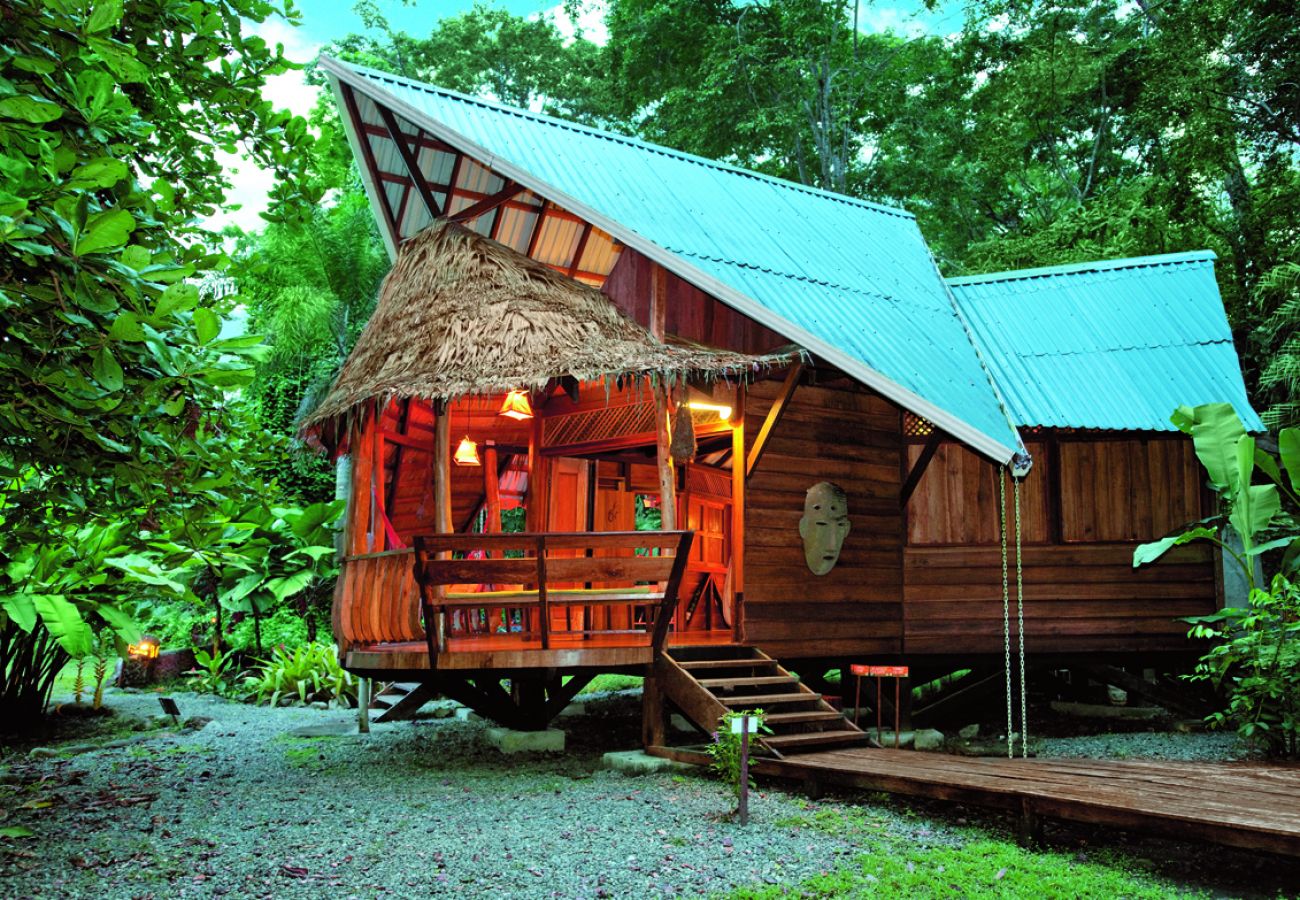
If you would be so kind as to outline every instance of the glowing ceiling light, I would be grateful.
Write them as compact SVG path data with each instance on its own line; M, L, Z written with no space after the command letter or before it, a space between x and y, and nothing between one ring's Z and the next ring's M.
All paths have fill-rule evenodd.
M498 414L507 417L518 420L532 419L534 415L526 392L522 390L512 390L507 393L503 404Z
M454 463L461 466L481 466L481 461L478 454L478 446L467 434L459 443L453 457Z

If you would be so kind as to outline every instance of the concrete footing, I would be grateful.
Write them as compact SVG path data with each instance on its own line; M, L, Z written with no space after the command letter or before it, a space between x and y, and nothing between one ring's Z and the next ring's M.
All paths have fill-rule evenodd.
M517 731L501 727L494 727L487 730L488 743L504 754L509 754L525 752L563 752L565 748L565 732L553 729L538 731Z
M697 767L683 762L650 755L638 750L605 753L602 758L602 767L628 775L641 775L672 772L695 771Z

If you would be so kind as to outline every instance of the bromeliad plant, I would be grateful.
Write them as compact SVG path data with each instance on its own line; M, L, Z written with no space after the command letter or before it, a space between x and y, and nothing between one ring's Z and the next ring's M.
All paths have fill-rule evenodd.
M355 705L357 694L356 678L341 667L336 646L314 642L291 649L282 646L275 649L270 659L260 661L260 670L246 680L250 699L276 706L285 698L305 704L313 700L331 701L340 706Z
M188 679L189 687L196 692L213 694L217 696L226 696L230 691L234 661L233 654L224 652L210 653L201 649L195 650L196 668L185 673Z
M1189 618L1190 636L1215 642L1189 678L1209 682L1226 691L1229 707L1208 717L1211 726L1233 726L1246 738L1262 742L1273 755L1300 756L1300 591L1294 583L1300 569L1300 537L1283 511L1283 500L1292 509L1300 508L1300 429L1286 428L1279 433L1277 459L1258 446L1228 403L1177 409L1171 420L1193 439L1195 450L1222 502L1223 511L1180 532L1136 548L1134 567L1154 561L1172 548L1195 541L1210 541L1223 551L1225 563L1239 566L1249 590L1245 605L1228 607L1212 615ZM1275 575L1265 582L1259 576L1265 554L1280 554ZM1230 526L1240 547L1224 531ZM1270 483L1255 484L1257 474Z

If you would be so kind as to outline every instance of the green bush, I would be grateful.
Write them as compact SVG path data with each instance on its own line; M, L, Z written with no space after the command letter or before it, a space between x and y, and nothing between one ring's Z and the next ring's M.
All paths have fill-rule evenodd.
M1300 755L1300 588L1280 575L1275 576L1268 590L1252 589L1247 607L1229 607L1215 614L1193 619L1192 636L1216 641L1215 646L1201 658L1192 680L1208 680L1228 690L1228 709L1211 714L1209 721L1215 726L1235 725L1242 736L1263 743L1272 755L1292 757Z
M246 679L245 684L249 698L259 703L264 702L276 707L284 697L305 704L319 700L333 702L339 705L355 705L357 692L356 678L339 665L337 647L321 643L309 643L294 648L276 647L270 659L260 660L257 671Z

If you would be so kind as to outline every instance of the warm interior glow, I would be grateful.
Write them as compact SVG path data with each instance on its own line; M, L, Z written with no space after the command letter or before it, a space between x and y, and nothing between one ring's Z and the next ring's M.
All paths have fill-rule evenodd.
M140 659L150 659L157 658L159 654L159 645L157 641L151 638L143 638L139 643L128 645L128 654L132 657Z
M518 420L525 420L533 418L533 412L526 392L522 390L511 390L507 394L498 415Z
M477 444L467 434L459 443L453 457L455 464L463 466L481 466L481 461L479 457Z
M730 421L733 410L731 406L697 401L690 401L685 404L688 408L693 410L710 411L716 412L721 420Z

